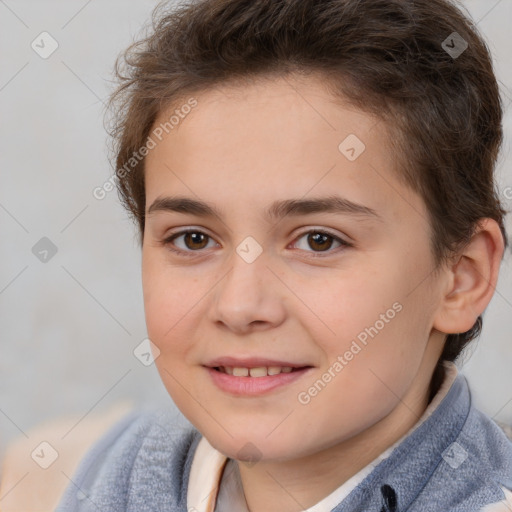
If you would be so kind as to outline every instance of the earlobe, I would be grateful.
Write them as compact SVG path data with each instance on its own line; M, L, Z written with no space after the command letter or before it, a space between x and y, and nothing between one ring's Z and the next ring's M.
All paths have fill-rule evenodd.
M501 260L503 256L504 244L502 233L496 221L486 217L480 221L470 242L461 252L458 258L447 271L450 273L449 285L443 296L439 309L436 315L433 327L445 333L462 333L470 330L489 303L496 288Z

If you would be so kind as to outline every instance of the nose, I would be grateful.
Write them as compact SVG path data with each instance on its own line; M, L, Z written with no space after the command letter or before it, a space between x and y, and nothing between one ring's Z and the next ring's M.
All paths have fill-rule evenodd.
M286 289L276 276L276 269L272 269L272 264L264 251L253 261L247 260L234 251L226 265L230 267L228 271L213 290L213 298L210 310L210 320L236 333L244 333L256 330L263 330L280 325L285 320Z

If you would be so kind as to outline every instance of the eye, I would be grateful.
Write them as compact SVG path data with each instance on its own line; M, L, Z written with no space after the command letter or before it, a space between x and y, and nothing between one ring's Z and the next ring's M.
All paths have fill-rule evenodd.
M305 239L305 242L300 249L315 253L330 252L334 251L329 251L332 247L334 243L338 243L337 247L352 247L352 244L336 236L325 231L314 229L315 230L310 230L302 234L297 240ZM313 251L308 251L305 247L306 245L314 249Z
M168 237L162 241L163 245L167 246L170 251L188 256L191 256L193 252L197 252L208 247L207 246L208 239L213 241L209 235L196 229L189 229L187 230L183 230ZM181 247L175 242L181 238L184 245ZM177 250L174 246L178 246Z

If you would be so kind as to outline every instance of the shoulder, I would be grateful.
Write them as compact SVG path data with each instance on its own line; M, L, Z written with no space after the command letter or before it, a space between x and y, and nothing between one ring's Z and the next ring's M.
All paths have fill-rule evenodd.
M457 440L458 444L463 447L467 455L468 464L465 471L473 482L474 488L473 492L481 495L486 505L479 510L487 512L505 510L512 510L512 440L508 438L505 431L489 416L472 406L465 424Z
M503 428L496 423L493 419L473 406L472 406L469 412L468 417L459 437L462 442L470 449L472 453L478 454L478 458L475 462L481 469L485 469L490 478L505 478L512 487L512 440L508 438Z
M174 511L186 504L186 492L188 480L188 473L195 448L201 436L198 431L175 416L172 411L160 410L156 411L134 411L118 422L98 441L84 458L73 477L56 512L98 510L119 511L143 511L151 503L151 509Z
M432 477L424 488L411 510L435 510L436 500L442 497L444 509L451 512L495 512L512 510L512 471L512 442L496 422L487 415L479 410L471 403L461 429L456 437L449 443L441 454Z

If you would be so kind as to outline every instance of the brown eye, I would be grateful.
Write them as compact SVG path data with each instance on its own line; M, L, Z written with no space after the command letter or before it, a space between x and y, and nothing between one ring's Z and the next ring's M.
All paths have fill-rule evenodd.
M336 236L330 234L326 232L318 230L310 230L298 238L296 244L298 248L314 254L315 253L319 253L326 252L331 253L335 251L330 251L334 244L338 244L334 248L337 248L341 246L346 247L352 247L352 244L349 243ZM300 241L305 240L305 243Z
M193 255L194 252L199 252L203 249L207 248L209 241L213 241L209 235L197 230L186 230L174 234L163 240L163 245L167 247L171 251L185 255Z

